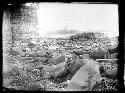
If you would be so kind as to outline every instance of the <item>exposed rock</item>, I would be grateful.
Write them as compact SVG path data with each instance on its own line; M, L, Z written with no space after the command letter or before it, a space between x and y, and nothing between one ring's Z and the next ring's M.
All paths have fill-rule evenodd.
M99 64L97 62L90 60L83 60L83 64L84 63L86 64L82 66L76 73L72 78L70 82L66 88L66 90L76 90L77 89L78 90L87 91L92 89L97 80L99 80L100 75L99 68Z
M62 63L58 64L58 65L54 67L54 72L56 77L61 76L67 73L67 71L68 67L67 67L66 63Z
M106 70L105 75L107 77L111 79L116 79L118 73L118 69L115 67L116 68L108 69Z
M118 72L118 68L117 64L108 63L104 63L104 62L100 64L100 71L101 69L100 73L101 72L103 77L106 77L112 79L116 79Z
M104 59L106 54L109 54L108 51L104 50L99 50L95 51L96 50L92 51L91 50L90 57L91 58L95 60L98 59Z
M69 71L71 75L72 73L72 75L76 73L80 68L81 67L84 65L83 60L84 59L76 59L78 60L74 60L70 62Z
M83 87L78 84L73 82L70 82L68 85L63 91L83 91L82 88Z
M48 66L44 68L43 69L44 73L44 77L49 78L51 76L57 77L62 75L66 73L67 72L67 68L66 63L61 63L57 65Z
M65 56L63 55L55 57L54 58L50 58L47 62L47 63L57 65L57 64L65 62Z

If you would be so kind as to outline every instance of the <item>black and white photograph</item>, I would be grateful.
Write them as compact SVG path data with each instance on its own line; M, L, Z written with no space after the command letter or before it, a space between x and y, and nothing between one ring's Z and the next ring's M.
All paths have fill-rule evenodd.
M119 28L119 21L118 4L102 4L77 3L68 3L58 2L54 3L46 2L28 2L21 4L13 4L9 3L5 6L3 10L2 25L2 40L3 60L2 73L3 81L2 86L7 89L12 90L35 91L118 91L119 82L118 77L118 62ZM124 78L125 81L125 75Z

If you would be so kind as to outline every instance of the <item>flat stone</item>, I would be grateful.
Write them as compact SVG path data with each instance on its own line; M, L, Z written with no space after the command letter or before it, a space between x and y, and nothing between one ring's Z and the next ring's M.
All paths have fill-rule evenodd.
M68 90L74 90L79 89L77 90L81 89L83 91L91 90L98 79L100 77L99 66L97 62L89 60L83 60L83 64L84 63L86 64L82 66L76 73L72 78L70 82L66 88Z

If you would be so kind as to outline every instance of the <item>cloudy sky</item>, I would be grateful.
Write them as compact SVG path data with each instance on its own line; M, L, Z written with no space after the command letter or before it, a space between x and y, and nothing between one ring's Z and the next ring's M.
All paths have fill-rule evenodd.
M95 31L100 30L107 33L111 35L118 35L118 6L115 4L72 4L54 3L40 3L39 6L39 8L37 12L38 22L38 26L39 32L41 35L42 36L46 36L54 34L59 31L56 30L62 30L66 28L66 29L71 30L69 29L81 31Z

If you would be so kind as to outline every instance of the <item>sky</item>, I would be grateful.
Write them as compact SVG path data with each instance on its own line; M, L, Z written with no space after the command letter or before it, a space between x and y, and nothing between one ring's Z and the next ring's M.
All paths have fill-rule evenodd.
M38 25L39 33L41 36L45 36L56 35L54 34L58 32L58 30L62 30L66 28L68 30L78 30L78 32L87 31L95 31L99 30L113 36L119 34L118 21L118 5L114 4L73 4L55 3L41 3L39 4L39 8L37 11Z

